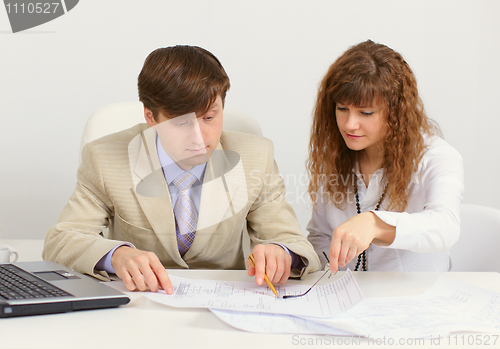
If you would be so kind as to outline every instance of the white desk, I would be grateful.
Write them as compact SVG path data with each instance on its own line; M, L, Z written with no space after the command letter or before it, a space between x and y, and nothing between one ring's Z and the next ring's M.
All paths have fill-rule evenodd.
M119 308L7 319L0 319L0 349L19 348L141 348L248 348L319 348L331 346L318 344L324 336L281 334L258 334L245 332L235 329L221 321L207 309L178 309L160 305L148 300L139 293L129 293L132 300L128 305ZM435 273L355 272L354 274L365 297L376 297L417 294L429 288L440 275L446 276L492 290L500 292L500 274L491 272L483 273ZM192 278L249 281L246 271L192 270L169 270L170 274ZM43 241L17 240L2 240L0 244L8 244L18 249L22 260L33 254L33 260L38 259ZM442 338L440 348L451 347L477 348L475 345L448 345L448 341ZM383 346L365 343L350 345L355 348L383 348ZM304 281L312 283L319 275L311 275ZM500 348L500 338L495 346L491 345L487 348ZM429 347L439 347L428 343ZM422 348L427 346L414 346Z

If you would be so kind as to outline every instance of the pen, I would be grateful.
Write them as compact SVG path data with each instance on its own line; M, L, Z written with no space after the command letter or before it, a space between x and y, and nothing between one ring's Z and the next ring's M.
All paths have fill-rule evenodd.
M279 298L279 296L276 290L266 274L264 274L264 279L267 285L272 292ZM250 253L249 258L253 266L255 267L255 262L253 254L251 254Z

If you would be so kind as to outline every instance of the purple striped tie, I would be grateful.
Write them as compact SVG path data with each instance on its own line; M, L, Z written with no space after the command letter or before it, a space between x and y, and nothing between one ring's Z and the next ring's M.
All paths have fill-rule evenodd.
M173 180L174 185L179 189L179 196L174 208L174 212L176 220L176 231L178 248L181 255L184 255L189 249L194 239L197 225L198 214L194 204L188 194L188 190L190 189L197 179L194 175L187 171L182 174Z

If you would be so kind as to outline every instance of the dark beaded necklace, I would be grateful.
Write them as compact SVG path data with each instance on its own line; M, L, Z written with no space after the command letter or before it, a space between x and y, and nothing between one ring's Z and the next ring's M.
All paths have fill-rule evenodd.
M357 262L354 271L358 271L360 264L362 265L362 271L367 271L367 267L366 250L359 254L358 257ZM356 206L357 210L357 214L361 214L357 185L356 184L355 192ZM377 211L380 209L381 204L384 199L387 186L386 186L374 210Z

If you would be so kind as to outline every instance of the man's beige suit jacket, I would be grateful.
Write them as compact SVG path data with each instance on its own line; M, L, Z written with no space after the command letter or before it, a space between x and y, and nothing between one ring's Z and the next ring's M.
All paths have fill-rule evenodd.
M248 231L252 246L260 243L273 242L281 244L300 256L307 266L304 270L292 270L292 276L298 277L320 269L319 259L311 245L301 232L293 210L286 200L285 187L274 160L272 142L262 137L241 133L223 132L220 143L206 167L201 197L198 227L192 246L182 258L177 247L174 215L170 198L156 150L156 130L143 123L121 132L107 136L86 145L82 153L82 163L78 171L76 188L54 226L47 232L43 254L43 259L56 261L77 271L89 274L104 280L109 279L109 274L94 268L97 262L117 245L127 242L139 249L154 252L166 268L239 269L245 268L242 244L243 232ZM110 233L104 233L108 227Z

